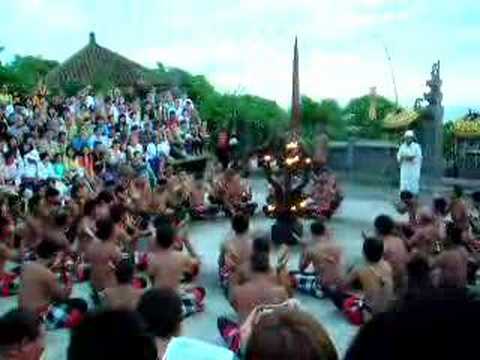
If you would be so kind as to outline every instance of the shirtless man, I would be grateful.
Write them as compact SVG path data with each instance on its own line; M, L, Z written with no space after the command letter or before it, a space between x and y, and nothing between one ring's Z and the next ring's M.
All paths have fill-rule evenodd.
M242 214L236 214L232 219L232 229L234 234L229 236L230 238L222 244L220 251L219 266L219 278L221 286L226 290L227 290L230 284L231 277L239 266L249 261L252 250L252 238L249 229L249 218Z
M298 290L314 296L323 297L322 287L334 289L341 285L342 280L344 276L343 261L343 251L341 247L334 243L329 232L321 221L316 221L311 224L310 229L313 241L306 246L300 259L299 272L291 272ZM311 265L313 267L314 273L305 273Z
M249 262L250 271L248 279L245 283L232 286L230 297L232 304L236 311L241 322L245 319L257 305L279 304L285 301L290 297L287 289L281 282L277 274L270 265L269 253L270 247L267 239L259 237L254 240L253 250Z
M12 296L17 294L19 289L18 279L17 275L6 271L6 265L7 261L11 261L15 259L16 253L15 251L11 249L4 243L0 243L0 287L1 291L0 293L0 297L5 297Z
M67 280L64 284L60 284L56 276L49 268L57 253L60 249L57 244L49 239L44 239L37 248L38 261L25 264L21 274L21 285L18 300L19 308L28 310L36 313L44 321L47 328L49 330L65 327L73 327L80 321L87 309L87 305L85 301L81 299L69 299L73 284Z
M122 258L120 249L115 241L114 226L113 222L110 220L99 220L96 225L96 236L100 241L93 243L89 248L86 255L86 259L91 265L91 276L90 280L93 292L92 296L94 303L99 304L100 302L99 293L103 291L106 288L116 286L117 282L115 276L115 266Z
M456 228L460 229L462 231L462 235L463 241L467 242L471 240L471 230L469 218L468 210L467 206L463 197L463 191L461 187L455 186L453 190L450 206L450 212L452 220Z
M353 270L346 278L344 283L345 291L334 291L329 293L335 305L348 316L349 320L356 325L360 325L369 320L371 316L386 311L392 303L394 299L393 282L393 273L390 264L383 259L384 247L382 240L372 237L368 237L364 239L363 252L366 263L365 265ZM351 289L355 288L357 283L360 285L360 293L354 293Z
M106 308L114 310L129 310L134 311L136 308L140 298L143 294L143 290L133 287L134 265L129 259L122 259L115 267L115 274L118 285L113 287L108 288L103 291L103 303Z
M220 183L223 205L226 213L230 215L240 211L242 212L246 212L252 215L256 208L257 204L251 202L252 196L251 190L245 182L243 182L239 173L232 169L227 169Z
M444 245L442 241L440 230L434 220L432 212L428 208L423 208L418 213L418 224L415 228L415 231L412 237L407 240L407 245L409 248L422 253L427 256L428 256L440 253Z
M465 289L467 285L468 271L468 265L469 255L464 245L462 238L462 230L452 226L449 230L448 238L450 246L437 257L434 259L433 264L434 273L436 272L438 276L438 287L444 288Z
M207 219L214 216L218 213L218 206L211 204L207 204L205 200L205 196L207 192L202 178L195 180L189 190L189 200L190 212L193 218L198 219Z
M401 202L397 206L397 211L401 214L407 213L408 217L408 222L404 222L402 221L397 224L403 235L407 238L411 237L413 235L414 229L418 222L418 212L420 205L417 197L412 193L408 191L402 191L400 194L400 198Z
M149 259L148 266L148 271L153 283L152 287L159 288L165 287L178 291L181 297L184 308L184 317L189 316L196 312L203 311L203 302L205 295L205 290L202 288L181 288L181 283L185 273L191 273L194 269L198 269L199 264L198 260L174 249L176 232L171 225L165 223L158 227L155 242L152 247L153 251Z
M397 294L401 294L406 289L407 277L406 267L409 260L409 255L404 240L394 233L395 223L388 215L379 215L374 221L374 225L376 232L376 236L383 241L384 247L384 259L389 263L392 268L395 288Z

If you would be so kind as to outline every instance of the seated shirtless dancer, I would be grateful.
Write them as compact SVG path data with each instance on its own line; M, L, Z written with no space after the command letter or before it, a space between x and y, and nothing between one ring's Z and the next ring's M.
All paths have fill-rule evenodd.
M122 259L119 263L115 265L115 274L118 285L111 287L105 289L102 294L103 300L103 304L106 308L114 310L129 310L134 311L136 308L140 298L143 294L143 290L136 288L133 284L135 267L133 262L129 259Z
M427 256L432 256L441 252L444 246L444 242L442 236L442 232L434 218L431 210L427 208L423 208L418 213L418 224L414 229L414 233L407 241L407 246L412 250L420 252Z
M218 265L219 265L218 272L220 284L225 291L228 291L230 284L231 277L239 266L249 261L252 249L252 238L249 229L249 219L246 215L240 214L236 214L232 219L232 227L233 233L222 245L220 251Z
M270 246L268 240L259 236L254 241L252 252L249 263L250 270L248 280L240 285L233 285L230 296L232 305L236 311L239 321L235 322L223 317L218 317L217 324L220 333L232 351L239 352L239 329L241 325L252 311L258 306L263 305L281 304L289 298L289 292L286 287L282 285L277 275L270 265Z
M448 226L448 247L434 259L432 265L434 273L436 276L436 285L441 288L454 289L466 289L468 276L469 255L462 238L463 234L462 230L454 226Z
M5 269L7 261L12 261L15 257L15 251L11 249L4 243L0 243L0 297L6 297L13 296L17 294L19 290L19 280L18 275L13 273L9 272Z
M213 204L209 204L205 201L205 197L207 192L203 179L199 178L194 181L189 190L189 198L190 214L192 218L202 220L207 219L213 217L217 214L219 210L218 206Z
M115 266L122 258L121 251L115 240L114 225L112 221L108 219L109 220L101 220L96 223L96 237L101 241L95 241L89 248L86 255L86 260L91 266L91 271L90 280L92 291L92 300L96 306L101 304L100 294L105 288L116 286L117 282L115 276Z
M344 282L344 290L326 291L327 295L330 296L335 305L346 315L350 322L356 325L362 325L372 317L370 316L386 311L392 304L394 299L393 284L393 275L391 267L388 262L383 259L384 247L382 240L372 237L368 237L364 239L363 250L364 257L366 261L366 265L355 269L348 274ZM355 290L359 285L361 290Z
M389 263L392 268L394 280L395 290L398 295L400 295L406 290L407 280L407 264L409 260L409 254L404 240L397 235L395 231L395 224L392 218L387 215L378 215L374 221L374 225L377 237L383 241L384 247L384 259Z
M418 199L414 194L408 191L401 191L400 196L401 203L397 206L397 210L402 214L407 213L408 217L408 222L400 222L397 224L403 235L408 238L412 236L414 231L415 226L418 224L418 211L420 207Z
M18 301L20 308L34 312L39 316L46 326L47 330L52 330L62 328L70 328L76 326L82 319L87 310L87 303L82 299L69 299L73 284L69 281L63 284L61 284L57 277L49 268L59 249L57 244L49 239L44 239L37 248L38 260L34 262L29 262L24 265L21 275L21 284Z
M252 202L252 195L251 190L247 184L242 179L239 173L233 169L227 169L219 185L221 189L220 192L222 195L222 204L227 215L232 215L238 212L241 212L249 215L253 215L257 207L256 203Z
M294 271L290 272L295 284L296 289L304 293L318 297L323 297L322 287L334 289L340 285L343 278L343 249L334 242L324 224L320 221L315 221L311 226L312 242L305 247L300 260L299 271ZM313 266L313 272L306 272L311 265Z
M174 228L170 225L165 223L158 227L155 241L152 247L153 249L148 262L148 272L152 279L153 283L153 287L160 288L167 287L179 292L182 299L183 311L184 317L203 311L205 294L205 289L200 287L192 288L182 288L181 283L185 273L192 272L192 268L198 268L199 264L197 260L181 252L175 250L174 246L176 234Z
M464 242L471 242L472 238L472 234L468 210L465 200L463 197L463 191L461 187L455 186L453 190L450 206L450 214L455 227L462 231L462 238Z

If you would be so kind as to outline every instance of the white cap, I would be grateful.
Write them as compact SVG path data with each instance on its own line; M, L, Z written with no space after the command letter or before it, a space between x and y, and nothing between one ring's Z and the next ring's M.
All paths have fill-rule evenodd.
M415 135L413 131L411 130L407 130L404 134L404 138L410 137L414 138L412 137L415 137Z

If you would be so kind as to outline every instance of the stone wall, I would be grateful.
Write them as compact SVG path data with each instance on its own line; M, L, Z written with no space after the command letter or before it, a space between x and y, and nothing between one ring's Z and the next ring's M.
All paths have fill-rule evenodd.
M393 184L398 182L399 172L398 166L396 161L397 145L393 143L382 141L353 140L346 142L331 142L329 145L329 166L335 171L343 173L354 179L363 180L371 182L388 183Z

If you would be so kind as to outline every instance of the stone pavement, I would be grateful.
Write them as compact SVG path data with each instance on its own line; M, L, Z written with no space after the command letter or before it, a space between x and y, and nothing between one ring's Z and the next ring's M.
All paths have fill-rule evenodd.
M233 310L225 299L221 290L217 283L217 260L220 244L229 230L229 222L225 219L219 219L214 221L192 224L190 231L192 242L201 256L202 262L202 269L199 283L207 288L207 298L205 312L194 316L184 321L183 328L184 335L199 338L207 341L219 343L220 339L216 327L216 319L218 315L233 314ZM381 213L395 214L392 202L395 196L395 191L386 189L349 184L344 186L345 194L345 199L339 212L329 224L337 240L345 249L346 254L349 264L357 262L361 255L361 231L371 231L371 225L375 216ZM297 295L304 307L327 328L342 355L356 332L356 328L349 325L329 301L311 298L301 295ZM60 360L65 359L65 350L68 343L68 332L63 330L49 333L47 337L48 345L47 360ZM255 179L253 183L255 199L260 203L264 203L266 184L262 179ZM267 231L272 222L259 214L253 220L253 229ZM15 305L16 298L0 299L0 314ZM75 285L74 296L85 297L87 293L85 284ZM298 249L293 249L294 256L290 262L292 269L298 264Z

